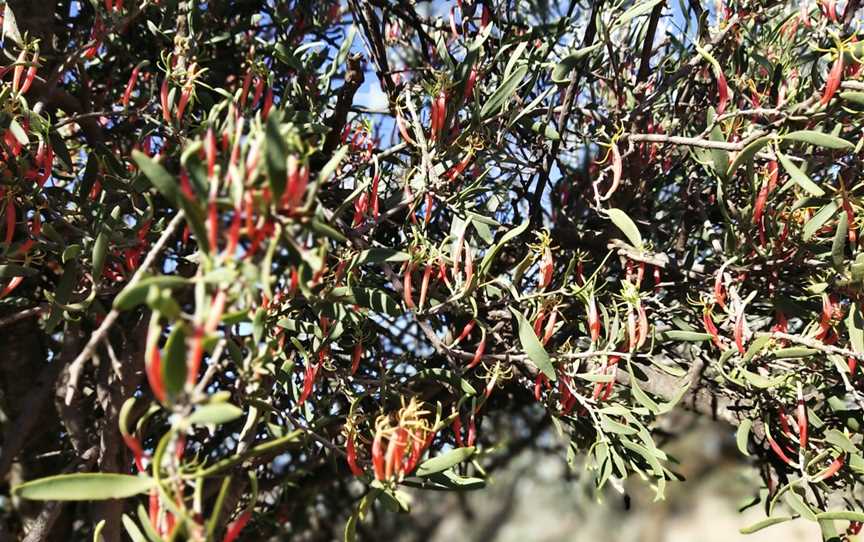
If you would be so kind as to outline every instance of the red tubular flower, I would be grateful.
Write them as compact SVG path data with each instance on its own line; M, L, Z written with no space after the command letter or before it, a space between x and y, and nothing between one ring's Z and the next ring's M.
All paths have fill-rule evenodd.
M382 481L386 479L385 474L385 464L383 447L382 442L383 435L380 431L376 431L373 441L371 453L372 457L374 473L377 480Z
M857 243L857 233L855 225L855 214L853 208L850 203L847 196L844 191L842 201L842 205L847 217L847 223L848 227L847 231L847 235L850 245L855 246Z
M4 289L0 293L0 299L4 298L17 288L23 281L24 277L22 276L17 276L12 278Z
M534 396L536 401L541 401L541 394L543 386L548 383L548 378L542 373L538 373L535 379L534 392Z
M475 414L472 412L469 418L467 436L466 443L468 447L474 447L476 440L476 429Z
M535 336L539 337L543 328L543 325L546 315L545 309L541 309L538 313L534 322L533 328Z
M432 141L436 141L441 139L441 135L445 128L447 101L447 93L442 89L438 94L434 102L435 106L433 113L435 117L433 124L433 132Z
M412 277L413 265L411 262L406 263L403 275L403 297L406 307L414 310L415 306L413 299Z
M553 310L546 324L542 340L542 344L546 345L553 335L557 316L557 311Z
M197 380L203 355L203 344L204 334L201 328L195 330L193 337L192 345L187 372L187 382L191 385L195 385Z
M422 310L426 300L428 291L429 284L434 268L434 267L431 263L427 263L425 267L423 277L422 277L420 294L419 303L418 307Z
M464 447L462 435L461 419L459 415L457 414L452 423L452 429L454 434L455 442L458 447Z
M245 109L247 100L248 92L249 92L252 80L252 74L251 70L247 70L243 80L242 86L242 90L240 98L240 105L241 109Z
M793 461L788 457L779 445L770 434L766 432L766 437L768 441L771 448L780 460L789 465L793 465Z
M588 298L588 329L591 334L591 342L595 344L600 337L600 316L597 312L597 302L592 294L592 296Z
M481 29L485 29L489 25L491 21L491 13L487 5L484 3L482 8L481 25Z
M350 371L353 376L359 367L359 363L360 363L363 352L363 341L358 341L355 345L352 352L352 356L351 369Z
M463 340L468 337L476 324L476 320L471 319L464 327L462 331L455 342L453 346L457 345Z
M246 510L233 522L227 528L225 537L223 538L223 542L233 542L240 534L247 524L251 517L251 510Z
M716 70L717 87L718 95L717 114L723 114L727 105L729 98L729 93L727 81L721 69L718 67Z
M486 343L486 337L484 332L482 337L475 350L474 356L469 364L466 368L466 370L470 370L481 362L484 354Z
M371 199L372 215L376 221L379 217L379 192L380 176L376 173L373 178L370 191L371 195Z
M149 494L149 503L148 501L150 524L151 522L152 527L158 531L158 523L160 507L159 495L157 489L153 488Z
M396 124L400 134L402 138L406 143L411 145L415 145L415 143L408 133L407 127L405 123L404 119L401 113L397 112L396 117Z
M158 345L154 345L149 361L146 365L145 370L148 382L155 398L161 402L165 402L166 394L162 377L161 360L161 354Z
M844 56L842 52L840 52L831 69L828 75L820 104L825 105L829 103L840 86L842 79L844 64L843 58Z
M268 117L273 104L274 96L272 87L267 89L267 90L263 107L262 108L262 119L266 121Z
M649 326L647 319L647 315L644 307L640 302L637 307L638 319L637 348L641 348L647 340L647 333Z
M225 251L226 257L231 258L233 254L235 254L239 241L239 235L242 217L242 213L239 208L235 208L229 232L229 239Z
M213 131L212 127L208 127L207 133L205 139L205 153L207 161L207 165L208 177L212 179L214 175L215 171L216 156L217 152L215 135Z
M628 310L627 321L627 329L629 345L628 347L631 352L637 348L637 325L636 314L632 307Z
M743 304L738 310L736 316L736 321L734 327L734 337L737 348L741 354L745 354L744 341L744 337L746 322Z
M539 289L544 289L551 283L554 267L554 262L551 250L548 246L544 248L543 255L540 265Z
M144 453L141 445L138 439L132 435L128 434L123 434L122 437L125 444L133 454L137 472L144 472L145 470L143 463L143 457Z
M318 371L323 364L323 356L322 358L323 350L319 352L319 361L316 363L311 363L307 364L301 394L298 400L298 405L303 405L311 394L313 390Z
M840 455L834 460L824 472L820 475L816 481L823 481L828 479L832 477L844 466L845 461L843 455Z
M724 350L723 344L720 339L717 328L713 321L712 316L710 311L706 309L703 313L703 323L706 331L711 337L712 341L720 350Z
M850 376L854 376L857 368L858 362L857 358L851 356L847 358L847 364L849 369L850 375Z
M20 94L22 95L26 94L30 88L35 77L37 71L39 55L39 51L36 51L31 61L31 65L28 69L22 86L21 85Z
M263 77L256 77L255 84L252 108L257 107L263 94L265 81Z
M167 73L162 82L160 90L160 99L162 111L162 116L166 123L171 124L171 115L169 99L169 95L168 78Z
M126 86L121 102L124 108L128 108L131 99L131 95L135 87L137 80L141 67L140 63L134 67L131 74Z
M808 441L808 423L806 405L802 397L799 395L797 410L797 420L799 432L799 445L802 450L806 450Z
M395 431L394 435L389 439L388 445L385 456L385 479L389 479L400 474L403 469L404 450L407 445L408 437L408 433L406 429L402 427L398 427Z
M364 191L355 201L354 205L355 211L352 223L352 228L357 228L362 222L368 210L369 202L369 195Z
M26 57L26 50L22 50L17 58L15 67L13 71L13 76L12 89L13 93L18 92L25 67Z
M356 454L354 433L353 432L348 435L346 447L346 458L349 468L354 476L363 476L363 469L358 464Z

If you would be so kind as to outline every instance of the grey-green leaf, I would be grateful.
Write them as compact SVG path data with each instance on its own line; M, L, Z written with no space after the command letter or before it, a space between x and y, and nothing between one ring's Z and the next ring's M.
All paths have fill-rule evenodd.
M24 499L37 500L74 501L87 501L113 499L120 499L147 492L155 486L155 482L152 478L145 476L136 476L112 473L74 473L52 476L35 480L16 486L12 493Z
M557 376L549 356L535 334L532 326L522 314L511 308L511 311L517 319L519 338L523 349L530 360L550 381L556 381Z
M825 194L824 190L811 180L808 175L795 164L785 155L779 152L776 154L784 168L790 176L790 178L804 190L813 196L819 197Z
M781 138L784 140L800 141L814 145L832 149L854 149L855 147L852 143L844 139L828 134L812 130L801 130L786 134Z
M608 216L616 226L627 238L634 247L638 249L642 248L643 244L641 235L636 225L630 217L622 210L615 208L611 208L607 210Z
M242 416L243 412L241 409L229 403L214 403L197 408L188 418L189 424L212 424L217 425L230 422Z
M441 455L429 459L423 462L418 468L416 472L418 476L426 476L444 471L468 459L475 453L475 447L463 447L451 450Z

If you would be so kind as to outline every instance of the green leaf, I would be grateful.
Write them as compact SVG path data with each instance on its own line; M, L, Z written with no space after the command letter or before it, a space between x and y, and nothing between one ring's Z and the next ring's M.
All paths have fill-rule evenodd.
M93 249L92 264L92 269L93 281L98 283L101 277L103 271L107 253L108 237L104 231L101 231L96 238Z
M480 112L480 117L484 119L488 118L496 114L506 103L516 91L526 74L528 70L528 66L524 65L518 68L506 79L501 84L483 106Z
M773 140L773 136L763 136L751 142L738 154L733 162L729 167L727 174L727 178L733 175L739 166L747 162L751 161L755 154L767 145Z
M832 243L831 255L832 257L832 262L836 270L842 270L845 259L845 249L847 237L848 225L848 216L845 212L840 214L836 231Z
M629 371L631 387L631 391L635 399L653 413L656 414L661 411L661 407L638 386L637 380L631 368Z
M615 208L611 208L606 211L609 217L615 225L627 238L631 244L637 249L641 249L643 245L642 237L636 225L630 217L622 210Z
M855 147L851 142L835 136L812 130L801 130L786 134L780 139L799 141L822 147L833 149L854 149Z
M421 464L416 471L416 475L422 477L444 471L454 466L467 460L475 453L475 447L463 447L451 450L441 455L428 459Z
M376 247L361 251L357 258L357 264L360 265L370 263L376 264L386 262L400 262L407 261L411 257L405 252L394 249L381 247Z
M138 167L150 181L157 190L170 202L175 205L179 205L181 195L178 184L172 175L160 164L145 154L137 150L132 150L132 157Z
M170 396L176 396L182 391L187 378L187 367L186 363L187 355L185 326L181 324L176 324L172 330L168 338L164 348L165 352L162 367L162 375L166 390Z
M84 501L114 499L120 499L147 492L155 486L155 481L150 477L141 475L136 476L112 473L73 473L48 477L35 480L14 487L12 491L15 496L31 500L78 501Z
M784 516L782 517L774 517L763 520L745 528L740 529L740 534L751 534L771 526L795 519L795 517L789 516Z
M159 276L146 278L139 281L133 285L129 285L120 292L115 298L113 303L113 307L118 310L123 311L128 310L138 305L145 303L150 289L154 287L159 288L171 289L184 286L190 283L189 279L178 276Z
M849 335L851 347L855 352L860 353L864 352L864 318L862 315L860 307L858 303L853 303L846 320L846 324Z
M17 44L22 45L23 43L21 35L17 25L16 19L9 3L5 3L4 10L2 28L2 37L0 41L5 40L7 37Z
M784 494L784 500L789 507L804 518L813 521L817 520L816 515L804 501L801 496L796 493L795 491L791 489Z
M355 302L362 307L368 308L376 312L386 314L390 316L398 316L402 314L400 307L388 294L381 290L369 288L355 288L350 291Z
M708 340L712 337L708 333L680 330L667 330L662 332L658 333L658 340L663 341L699 342Z
M525 222L510 230L491 248L486 252L481 262L479 269L479 273L481 276L485 275L492 264L497 254L506 244L520 235L527 229L530 224L530 220L526 220Z
M785 155L779 152L776 153L785 170L789 174L791 179L810 195L818 197L822 196L826 193L815 183L796 165Z
M33 276L38 274L38 270L33 268L12 264L8 264L4 265L0 265L0 279L5 279L20 276Z
M266 124L266 148L265 157L269 181L275 200L279 201L285 189L287 180L287 167L288 149L280 131L280 121L281 115L277 114L270 114Z
M818 513L816 516L818 520L836 520L853 521L864 522L864 513L856 511L842 510L844 511L829 511Z
M628 9L616 20L612 26L614 28L625 25L635 18L650 13L656 5L665 0L646 0L648 1L639 2Z
M131 517L126 514L122 514L122 522L129 536L133 542L149 542L148 540Z
M744 418L740 424L736 432L736 441L738 449L744 456L749 456L748 445L748 440L752 425L752 420Z
M523 315L511 307L511 311L517 319L518 323L518 330L520 342L524 351L533 364L551 381L556 381L557 376L549 356L535 334L532 326Z
M825 441L835 446L841 450L848 453L853 454L859 451L850 439L842 432L836 429L830 429L824 432Z
M864 105L864 92L846 91L839 94L841 99L855 103L860 105Z
M188 417L188 423L193 425L198 424L209 424L218 425L230 422L242 416L243 412L241 409L229 403L214 403L199 407Z
M578 65L580 60L593 51L602 46L602 42L598 42L592 45L578 49L560 60L553 68L551 76L552 81L556 83L564 83L569 82L570 74Z
M802 232L802 239L805 241L810 241L815 233L821 229L827 221L831 219L838 209L838 205L836 201L832 200L817 211L804 226Z

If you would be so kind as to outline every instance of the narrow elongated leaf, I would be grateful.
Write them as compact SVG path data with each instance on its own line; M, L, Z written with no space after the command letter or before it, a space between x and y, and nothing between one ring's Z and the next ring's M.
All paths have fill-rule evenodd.
M825 224L829 220L834 216L838 208L838 204L833 200L821 208L816 213L804 226L802 233L802 237L804 241L810 241L815 233L821 229Z
M527 220L525 222L507 232L494 246L487 251L482 260L479 270L480 276L485 275L489 268L492 264L497 254L506 244L520 235L527 229L531 222Z
M155 482L152 478L145 476L136 476L112 473L74 473L54 476L34 480L20 485L13 488L13 494L25 499L36 500L81 501L116 499L120 499L147 492L155 486Z
M813 196L819 197L825 194L824 190L814 182L795 164L784 154L778 152L777 155L784 168L792 180L808 193Z
M860 353L864 352L864 321L859 304L855 303L851 307L846 320L846 324L848 331L851 345L854 351Z
M162 365L162 375L166 391L172 396L179 394L183 389L187 376L187 368L186 361L187 357L186 340L187 336L183 325L175 325L169 336L164 349L165 353Z
M744 456L749 456L748 445L749 436L752 425L752 420L748 419L745 419L741 421L736 432L736 441L738 449Z
M229 403L215 403L213 404L205 405L198 408L189 416L188 421L191 424L212 424L217 425L230 422L242 416L243 412L241 409Z
M607 209L608 216L616 226L627 238L632 245L637 249L642 248L643 244L641 235L636 225L630 217L622 210L614 208Z
M642 2L638 2L623 13L621 15L614 23L613 28L625 25L635 18L650 13L653 8L663 0L647 0Z
M814 145L832 149L854 149L855 147L851 142L835 136L812 130L801 130L786 134L781 138L784 140L800 141Z
M789 516L783 516L781 517L774 517L763 520L745 528L740 529L740 534L751 534L774 525L795 519L795 517Z
M752 160L756 153L769 144L773 140L773 136L763 136L753 141L743 148L729 167L726 176L731 177L735 172L739 166Z
M107 253L108 237L106 233L102 230L97 236L93 246L92 265L92 274L94 282L99 282L102 274Z
M444 471L468 459L475 453L475 447L463 447L451 450L441 455L429 459L423 462L417 469L416 474L421 477Z
M864 522L864 512L845 510L842 511L830 511L818 513L816 516L818 520L834 520L853 521Z
M511 311L517 319L519 338L523 349L530 360L550 381L556 381L557 377L550 358L543 346L538 339L534 332L533 327L522 314L511 308Z
M157 190L168 200L175 205L179 205L180 197L180 193L178 184L172 175L160 164L142 152L136 150L132 150L132 157L138 167L150 181Z
M497 114L514 94L528 71L528 66L524 65L515 69L513 73L506 79L501 84L483 106L480 112L481 118L485 119Z
M276 200L278 202L285 189L287 180L287 164L288 150L280 130L279 124L281 115L275 114L271 114L268 118L266 126L266 146L265 153L266 165L270 186Z
M553 68L551 76L553 82L558 83L564 83L568 82L572 71L579 65L579 61L583 59L586 55L602 46L602 42L598 42L592 45L578 49L560 60Z

